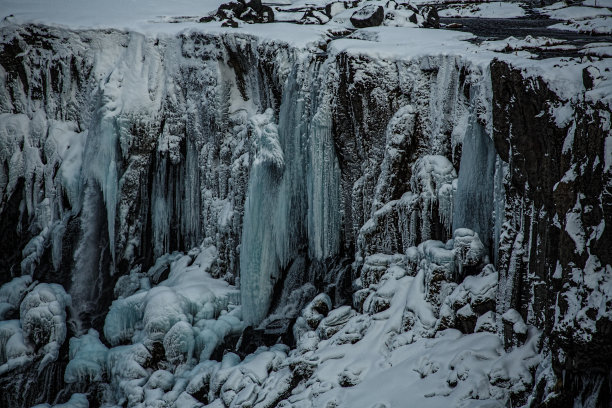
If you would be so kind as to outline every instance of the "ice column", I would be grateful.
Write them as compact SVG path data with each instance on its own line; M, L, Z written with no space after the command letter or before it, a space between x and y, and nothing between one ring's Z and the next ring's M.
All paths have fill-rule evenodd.
M309 136L309 149L310 159L307 173L308 181L308 218L309 250L312 257L319 259L324 259L337 253L340 243L340 172L338 161L335 154L333 138L331 130L331 117L329 101L325 100L319 106L311 122L311 130Z
M455 196L453 220L453 230L460 228L469 228L478 233L483 243L487 248L491 249L491 243L493 223L493 214L496 155L493 141L487 133L485 127L479 122L477 114L477 103L474 97L475 92L473 91L470 99L472 100L469 120L463 142L457 189Z
M246 324L252 325L260 322L265 316L268 310L275 280L279 277L279 261L276 251L274 232L275 214L280 183L284 166L284 157L278 138L278 128L272 121L274 112L267 110L264 114L256 115L251 119L250 129L254 145L255 155L252 165L246 202L240 258L240 284L243 318Z
M296 72L289 77L281 105L279 119L279 132L280 142L285 158L285 164L284 173L280 185L275 218L275 237L277 251L282 268L286 266L296 255L299 250L305 243L307 231L305 215L308 207L306 189L305 171L307 163L307 155L308 111L308 102L300 92L300 88L296 80Z

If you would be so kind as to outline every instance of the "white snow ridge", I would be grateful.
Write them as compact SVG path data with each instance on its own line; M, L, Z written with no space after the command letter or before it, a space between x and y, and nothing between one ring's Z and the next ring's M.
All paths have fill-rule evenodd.
M612 65L609 0L588 0L583 4L507 2L358 1L157 1L0 0L0 407L259 408L548 407L605 408L612 406Z

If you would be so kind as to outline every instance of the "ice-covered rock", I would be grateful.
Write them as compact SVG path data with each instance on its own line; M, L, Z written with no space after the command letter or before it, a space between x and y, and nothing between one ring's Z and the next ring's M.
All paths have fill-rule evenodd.
M193 330L190 324L183 321L179 321L171 327L165 335L163 341L164 348L167 360L172 363L176 364L189 361L193 354L195 342L194 337Z
M65 383L77 383L98 382L106 379L106 361L108 352L108 348L100 341L98 332L91 328L88 333L78 338L74 337L70 339L70 349L69 354L70 360L65 370L64 379Z
M463 277L464 276L480 266L481 268L483 262L487 263L486 254L484 246L475 232L464 228L454 230L453 237L453 247L456 256L459 276Z
M0 289L0 320L8 320L12 318L16 318L19 306L25 293L26 293L32 282L32 277L28 274L23 276L17 277L1 286Z
M68 331L66 324L66 308L70 306L71 302L71 297L67 294L62 286L57 284L52 284L40 283L33 288L25 297L20 306L20 323L23 330L23 335L26 340L32 342L37 348L41 348L52 362L58 357L59 349L66 339Z

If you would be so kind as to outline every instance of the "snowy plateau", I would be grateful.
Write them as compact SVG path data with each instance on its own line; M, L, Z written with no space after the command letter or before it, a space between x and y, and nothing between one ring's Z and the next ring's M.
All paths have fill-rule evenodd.
M0 407L412 408L477 407L610 408L612 403L612 5L609 0L562 3L333 0L241 1L222 4L220 0L0 0Z

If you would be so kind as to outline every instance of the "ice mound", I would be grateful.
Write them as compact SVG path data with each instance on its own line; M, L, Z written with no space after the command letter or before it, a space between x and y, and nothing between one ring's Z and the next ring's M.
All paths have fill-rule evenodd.
M71 398L65 403L53 405L47 404L40 404L32 408L89 408L89 402L86 394L76 393L71 396Z
M60 348L66 339L68 331L66 324L67 316L66 310L71 304L71 298L65 291L62 286L57 284L33 283L30 276L22 276L14 279L0 288L0 300L4 300L1 304L5 305L4 310L7 314L15 315L15 309L19 308L19 319L5 320L0 322L0 375L36 360L40 361L37 369L41 370L58 358Z
M74 384L103 383L108 381L114 395L118 395L118 402L133 406L160 406L164 404L176 404L180 406L196 406L200 403L184 391L188 384L192 370L198 370L198 361L206 362L227 336L237 336L244 328L241 318L241 309L238 305L239 294L237 289L223 280L213 278L210 273L215 267L218 252L214 246L205 244L186 255L178 253L163 256L145 274L137 267L124 280L119 280L115 289L116 300L112 303L104 325L104 337L112 347L107 349L93 328L88 333L70 340L70 360L65 372L65 382ZM2 333L12 331L7 327Z
M159 261L145 274L138 274L132 281L138 282L139 289L132 295L114 300L105 321L104 330L105 338L113 345L118 345L143 336L151 340L162 341L168 332L179 322L185 322L190 325L205 325L204 321L218 318L222 310L226 311L230 304L236 305L238 294L237 289L222 280L212 278L210 272L217 254L215 246L205 246L192 255L172 255L169 262L167 279L151 288L151 284L163 274L164 265L168 259ZM125 293L125 289L117 287L115 293ZM237 329L234 322L228 326ZM226 333L221 332L221 340ZM118 281L118 286L125 282Z
M105 378L106 372L106 361L108 352L108 348L100 341L98 332L94 329L90 329L87 334L78 338L74 337L70 339L70 345L69 354L70 360L65 370L64 381L69 384L79 382L92 382L101 381Z
M23 335L26 340L33 343L37 348L41 348L49 357L53 356L53 361L56 357L60 347L66 339L67 332L66 321L66 309L71 303L71 298L65 291L61 285L41 283L25 296L20 306L20 321L23 331Z

